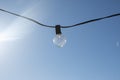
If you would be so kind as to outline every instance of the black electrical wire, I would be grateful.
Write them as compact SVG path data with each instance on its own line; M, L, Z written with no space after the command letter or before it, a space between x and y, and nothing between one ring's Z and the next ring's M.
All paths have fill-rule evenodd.
M93 22L101 20L108 18L115 17L116 16L120 16L120 13L116 13L118 14L114 14L107 16L99 18L93 19L79 23L69 26L62 26L62 28L69 28L81 25Z
M54 26L51 26L43 24L33 19L20 15L6 10L2 9L0 9L0 11L2 11L16 16L29 20L39 25L46 27L54 28Z
M93 19L86 21L75 24L68 26L61 26L61 28L69 28L81 25L93 22L101 20L108 18L115 17L116 16L120 16L120 13L116 13L118 14L114 14L107 16L99 18ZM39 22L33 19L20 15L6 10L2 9L0 9L0 11L2 11L16 16L29 20L39 25L46 27L55 28L55 26L46 25Z

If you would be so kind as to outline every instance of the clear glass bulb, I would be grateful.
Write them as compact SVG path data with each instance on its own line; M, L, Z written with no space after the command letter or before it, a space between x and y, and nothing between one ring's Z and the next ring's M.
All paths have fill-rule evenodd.
M57 34L53 39L53 43L59 47L63 47L66 43L67 40L66 39L62 34Z

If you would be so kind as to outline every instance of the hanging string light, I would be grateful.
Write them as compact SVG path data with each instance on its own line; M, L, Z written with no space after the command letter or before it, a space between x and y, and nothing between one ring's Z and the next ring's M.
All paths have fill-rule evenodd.
M66 43L67 40L66 39L64 36L63 34L62 36L61 27L60 25L56 25L55 27L56 35L53 39L53 43L59 47L63 47Z
M0 9L0 11L8 13L22 18L26 19L35 23L42 26L51 28L55 28L56 34L56 35L53 39L53 43L59 47L63 47L66 43L67 39L66 41L66 38L62 35L61 28L70 28L78 26L89 23L101 20L108 18L115 17L116 16L120 16L120 13L113 14L108 16L98 18L89 20L75 24L67 26L55 25L57 26L52 26L44 24L41 23L36 20L23 16L9 11L2 9Z

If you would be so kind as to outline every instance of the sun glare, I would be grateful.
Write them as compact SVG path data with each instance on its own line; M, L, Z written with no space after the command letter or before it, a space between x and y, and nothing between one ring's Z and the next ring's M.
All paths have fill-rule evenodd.
M19 38L9 36L4 34L0 34L0 42L13 41L18 39Z
M7 24L7 27L1 29L0 34L0 58L4 56L7 51L9 51L9 48L7 47L10 47L9 43L10 44L16 44L12 42L20 40L22 39L27 35L33 31L33 29L31 25L32 25L32 23L24 19L17 17L16 18L16 19L12 21L11 22L8 26ZM26 16L27 15L28 17L29 13L30 13L34 12L34 8L32 8L25 10L26 11L22 14L20 14ZM35 17L35 14L32 14L34 15L30 15L33 17ZM1 21L3 20L1 19L0 19ZM1 23L0 26L2 26ZM11 45L12 46L14 45Z
M22 18L17 17L16 19L11 22L11 24L5 29L1 31L3 32L0 32L0 42L8 41L12 41L22 38L26 35L30 33L31 32L33 28L29 27L33 24L32 23ZM20 14L25 16L26 14L28 16L29 13L33 12L34 8L29 8L31 9L27 9L23 14ZM34 14L31 16L36 16Z

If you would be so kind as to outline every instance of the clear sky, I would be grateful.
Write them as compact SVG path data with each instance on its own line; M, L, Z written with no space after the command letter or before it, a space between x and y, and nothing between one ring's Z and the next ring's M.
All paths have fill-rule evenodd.
M51 28L47 28L38 25L32 22L0 11L0 80L120 80L120 17L115 17L95 22L79 26L73 28L63 29L62 30L63 35L67 38L67 44L63 48L59 48L52 44L52 40L55 35L55 30ZM0 0L0 8L20 14L34 19L42 23L55 26L54 25L58 24L63 25L70 25L91 19L105 16L120 12L120 0Z

